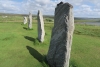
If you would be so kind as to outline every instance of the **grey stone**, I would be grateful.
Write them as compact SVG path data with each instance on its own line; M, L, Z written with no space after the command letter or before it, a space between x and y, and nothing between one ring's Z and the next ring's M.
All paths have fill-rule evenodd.
M26 24L27 22L27 17L24 17L24 23L22 24Z
M47 56L47 60L50 66L51 67L69 67L69 62L71 49L72 41L73 34L74 28L74 21L73 10L73 6L68 3L62 3L64 2L57 4L57 7L55 9L55 13L54 24L54 28L53 26L52 32L50 44Z
M32 15L29 11L28 23L28 28L31 29L32 29Z
M42 11L38 11L37 17L38 21L38 40L41 42L45 41L44 40L45 33L44 26L43 16L41 12Z

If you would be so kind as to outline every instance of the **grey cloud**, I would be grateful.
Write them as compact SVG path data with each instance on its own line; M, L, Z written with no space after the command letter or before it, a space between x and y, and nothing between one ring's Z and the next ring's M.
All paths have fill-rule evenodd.
M59 3L61 1L67 2L71 3L74 7L74 15L77 16L82 16L80 17L84 16L82 17L91 16L92 18L93 14L96 18L96 14L98 17L100 14L100 9L99 5L100 7L99 1L100 3L100 0L43 0L45 1L41 0L24 0L20 2L16 2L13 0L4 0L0 1L0 12L8 12L12 13L10 12L15 13L21 13L19 14L24 13L29 13L30 10L33 14L37 14L37 11L40 10L44 13L42 14L47 14L51 15L52 14L53 16L55 8L57 3ZM88 4L88 3L92 3L93 5Z

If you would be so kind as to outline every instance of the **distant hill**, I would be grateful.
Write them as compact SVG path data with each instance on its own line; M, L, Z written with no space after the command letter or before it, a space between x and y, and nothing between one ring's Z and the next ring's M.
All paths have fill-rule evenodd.
M7 16L28 16L28 14L20 14L8 13L0 13L0 15ZM78 17L74 17L75 20L100 20L100 18L90 18ZM52 15L42 15L45 17L52 18L53 20L54 16ZM33 14L33 16L37 17L37 15Z
M17 15L22 16L27 16L29 14L20 14L8 13L0 13L0 15L6 16L4 15L11 16L17 16L15 15L19 16Z

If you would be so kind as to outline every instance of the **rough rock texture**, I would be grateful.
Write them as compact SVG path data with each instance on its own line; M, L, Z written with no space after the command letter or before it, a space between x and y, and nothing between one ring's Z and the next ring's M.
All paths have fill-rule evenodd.
M47 56L47 60L50 66L51 67L69 67L70 52L71 51L72 39L74 28L74 18L72 8L73 10L73 6L68 3L59 2L61 3L57 4L57 8L56 6L55 11L54 26L52 32L52 34L50 44L49 50Z
M28 28L31 29L32 29L32 14L29 12L28 24Z
M24 23L22 24L26 24L27 22L27 17L24 17Z
M44 40L45 32L44 28L44 24L43 17L41 11L38 11L37 17L38 21L38 40L41 42L45 41Z

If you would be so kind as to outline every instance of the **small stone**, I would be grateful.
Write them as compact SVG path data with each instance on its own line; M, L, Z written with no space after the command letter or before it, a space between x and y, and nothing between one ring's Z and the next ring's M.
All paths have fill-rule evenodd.
M32 15L29 11L28 23L28 28L31 29L32 29Z
M27 22L27 17L24 17L24 24L28 23Z
M38 23L38 39L41 43L42 41L43 43L45 34L44 25L43 16L40 10L39 10L37 15Z

